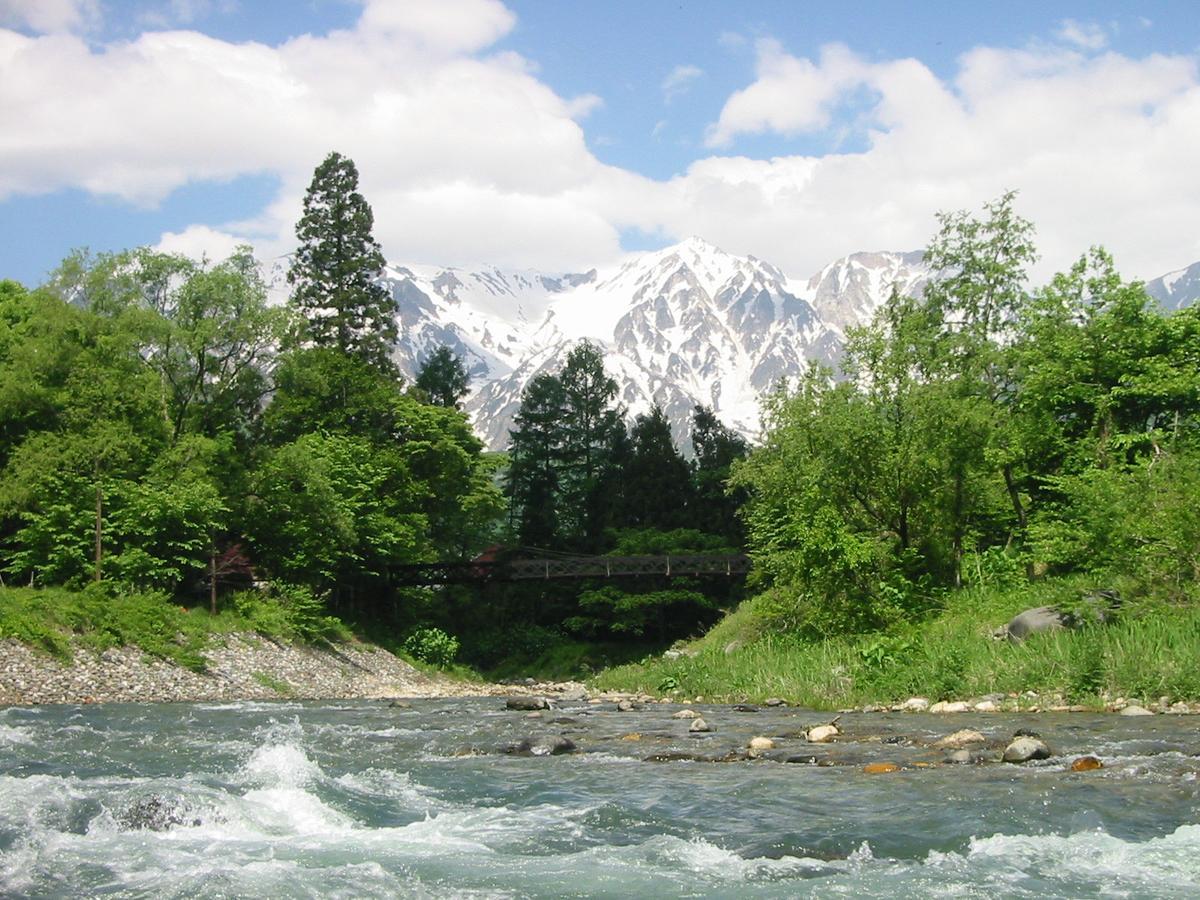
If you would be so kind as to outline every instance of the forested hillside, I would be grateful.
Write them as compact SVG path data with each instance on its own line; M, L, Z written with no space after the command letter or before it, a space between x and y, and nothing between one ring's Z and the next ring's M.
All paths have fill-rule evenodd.
M439 665L462 659L479 666L594 668L703 633L747 596L738 578L667 577L411 588L403 574L409 564L518 557L751 553L750 639L771 634L802 642L875 634L886 647L913 647L904 634L981 590L1036 593L1054 585L1111 589L1129 619L1162 605L1191 609L1200 561L1200 520L1193 502L1200 485L1200 315L1192 307L1167 312L1097 248L1043 287L1030 286L1026 272L1036 255L1032 225L1017 215L1011 193L986 206L982 217L946 213L923 258L932 275L918 298L894 290L870 326L849 329L840 369L813 365L803 378L766 396L763 443L753 449L703 405L691 412L687 457L672 436L682 430L658 407L629 420L599 346L580 341L557 372L541 372L524 386L506 454L486 454L460 407L468 389L464 362L442 346L409 385L391 360L398 334L396 300L378 278L384 264L352 161L332 153L315 172L298 226L288 305L273 307L249 248L217 263L143 250L71 257L39 288L0 282L0 569L8 586L86 590L91 605L134 595L146 607L232 610L314 635L336 627L331 615Z

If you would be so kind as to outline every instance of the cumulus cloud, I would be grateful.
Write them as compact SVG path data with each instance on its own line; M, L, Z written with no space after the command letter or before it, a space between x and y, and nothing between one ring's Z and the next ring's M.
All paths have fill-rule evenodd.
M976 48L961 57L955 78L943 81L916 59L867 62L840 45L825 48L816 61L789 56L776 43L761 43L756 81L729 97L709 134L710 143L726 147L743 134L774 132L787 135L829 128L847 96L868 94L867 148L859 152L766 161L714 159L699 163L674 184L675 189L736 198L742 209L756 207L754 221L743 230L715 217L709 234L742 250L751 249L743 236L762 241L753 252L784 264L804 256L803 273L849 249L919 247L932 231L936 210L972 208L1010 188L1020 190L1019 210L1038 225L1043 258L1040 274L1064 266L1093 242L1108 244L1128 271L1146 278L1200 257L1193 210L1200 195L1200 172L1188 161L1200 136L1200 85L1194 58L1156 55L1136 60L1112 53L1092 57L1055 48ZM681 221L667 229L686 234Z
M1071 19L1065 19L1060 24L1057 34L1060 39L1084 49L1094 51L1102 49L1108 44L1108 35L1103 27L1093 22L1081 22Z
M0 26L16 27L43 33L82 30L96 26L100 19L100 0L0 0Z
M698 233L733 252L756 254L801 279L848 251L919 248L934 230L937 210L976 208L1008 188L1020 190L1019 211L1037 223L1046 268L1062 268L1093 242L1108 245L1128 273L1149 278L1200 258L1195 216L1200 174L1191 157L1200 141L1200 82L1193 57L1083 52L1045 45L1020 48L979 47L963 55L951 77L940 76L916 59L868 59L849 47L831 44L811 59L790 54L778 41L758 40L754 78L727 98L707 133L711 153L669 179L656 179L600 162L589 149L580 122L601 99L561 96L542 82L532 61L494 47L514 26L514 15L497 0L414 0L402 4L370 0L354 27L276 44L224 42L192 31L160 31L98 47L64 32L35 36L0 29L0 106L10 124L0 145L0 197L73 187L151 207L186 183L268 174L280 182L275 199L245 222L207 222L163 236L160 247L219 258L244 236L267 258L288 252L311 171L331 149L354 158L376 217L376 235L392 260L462 265L484 262L564 271L616 259L626 228L675 239ZM845 127L849 109L858 137L854 151L754 159L736 154L741 137L756 134L807 135Z
M153 249L159 252L180 254L196 259L207 259L211 261L220 261L229 257L238 246L251 243L249 240L205 225L192 225L179 232L165 232Z
M669 103L672 99L686 92L694 81L703 75L703 70L694 65L688 64L675 66L664 79L661 86L665 102Z
M709 146L728 146L737 134L771 131L793 134L825 128L829 125L832 105L851 87L863 82L867 66L843 45L831 43L822 49L819 61L815 63L788 55L776 39L764 38L757 43L757 79L753 84L735 93L725 104L718 120L708 131L706 141Z

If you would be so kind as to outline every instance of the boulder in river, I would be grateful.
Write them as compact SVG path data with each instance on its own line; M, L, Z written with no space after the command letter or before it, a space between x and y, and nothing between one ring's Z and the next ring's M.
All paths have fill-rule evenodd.
M977 760L970 750L966 749L956 749L947 755L944 761L947 764L953 764L957 765L970 764Z
M694 710L690 709L681 709L672 715L672 719L693 719L700 718L700 714Z
M1015 763L1023 763L1028 761L1046 759L1052 755L1049 748L1041 739L1034 737L1017 737L1006 747L1002 758L1004 762Z
M765 706L774 708L788 705L782 698L775 697L765 699L764 704Z
M922 697L913 697L898 706L899 711L912 712L923 712L928 710L930 706L930 701Z
M754 757L771 750L775 748L775 743L771 738L763 736L757 736L750 739L748 747L750 755Z
M1151 711L1139 705L1131 704L1120 710L1119 715L1124 716L1151 716L1156 714Z
M504 753L512 755L547 756L558 755L574 752L577 748L573 741L561 735L539 735L524 738L518 742L508 745L502 749Z
M816 726L807 731L805 736L807 741L811 743L826 743L830 741L840 733L840 729L833 723Z
M937 714L943 714L967 712L970 707L965 701L940 701L929 707L929 712Z
M705 733L713 731L713 727L706 722L701 716L692 720L689 726L689 732L694 733Z
M1070 766L1072 772L1083 772L1097 770L1103 768L1103 764L1097 757L1088 755L1075 759Z
M984 743L986 739L982 733L972 729L961 729L936 741L933 746L940 749L961 749L971 745Z
M521 695L517 695L508 697L505 702L506 709L524 711L532 711L550 709L551 707L550 701L545 697Z
M900 766L894 763L888 762L877 762L868 764L863 767L863 772L867 774L883 774L895 772L900 770Z
M175 826L188 825L197 826L201 825L201 820L186 815L179 801L174 799L168 799L158 795L152 795L137 800L114 815L114 819L123 827L130 830L164 831Z
M636 705L632 701L627 699L619 700L616 706L617 711L622 712L626 712L633 711L637 709Z

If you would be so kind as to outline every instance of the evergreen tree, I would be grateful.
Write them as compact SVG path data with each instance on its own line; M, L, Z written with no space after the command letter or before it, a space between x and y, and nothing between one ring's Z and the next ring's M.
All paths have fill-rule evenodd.
M510 528L522 545L534 547L550 547L560 543L560 458L562 442L563 395L561 381L554 375L542 373L532 379L523 392L520 410L514 420L515 427L510 433L510 464L505 479L505 491L510 503Z
M426 394L431 404L449 408L458 408L461 400L468 394L469 377L461 359L445 345L439 347L423 364L416 378L415 385Z
M303 214L295 231L300 242L287 277L293 288L292 301L307 319L307 335L318 347L333 347L346 354L357 356L376 368L390 373L394 368L389 355L397 337L395 300L378 279L385 263L380 246L372 235L373 215L370 206L358 191L358 172L352 160L333 152L318 166L304 199Z
M745 502L746 494L744 487L728 491L726 486L733 464L747 456L750 447L741 435L724 425L710 408L696 405L693 412L691 435L693 450L694 512L692 525L723 536L735 543L741 543L743 530L736 511Z
M560 377L563 399L561 458L562 523L566 537L578 550L599 551L605 525L605 502L600 493L616 431L621 427L621 415L613 405L618 389L617 383L605 371L601 349L589 341L582 341L569 352Z
M673 443L670 423L661 407L656 405L649 414L638 415L631 430L633 452L624 478L626 525L643 528L677 529L688 525L694 503L689 466Z

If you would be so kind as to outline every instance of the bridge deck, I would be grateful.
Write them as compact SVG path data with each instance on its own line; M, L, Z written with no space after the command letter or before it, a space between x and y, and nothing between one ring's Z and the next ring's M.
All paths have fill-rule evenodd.
M587 579L621 577L715 576L730 577L745 575L750 567L749 557L743 554L692 554L660 556L589 556L423 564L400 567L393 572L399 583L412 586L476 583L499 581Z

